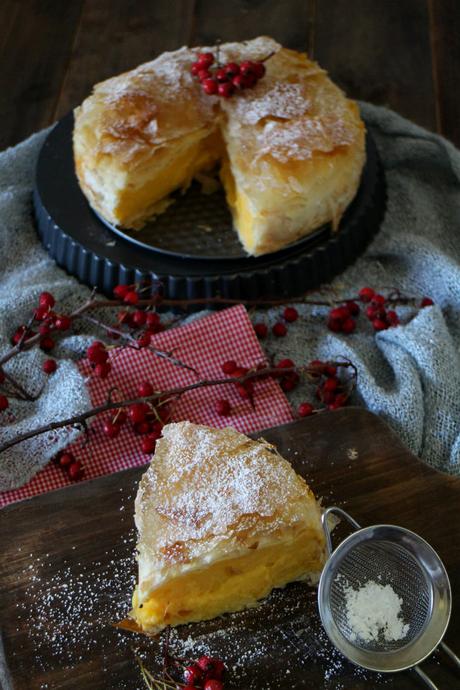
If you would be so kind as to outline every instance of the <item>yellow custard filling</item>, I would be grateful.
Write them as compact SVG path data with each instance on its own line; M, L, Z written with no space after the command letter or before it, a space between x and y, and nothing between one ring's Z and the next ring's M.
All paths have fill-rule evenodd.
M133 610L131 615L143 630L152 632L157 626L172 625L209 619L227 612L236 611L255 605L257 601L267 596L273 588L285 586L288 582L304 578L306 574L319 573L322 567L323 545L319 540L317 531L304 529L291 541L248 551L246 555L217 562L205 568L178 577L157 588L143 604L139 606L137 588L133 596Z

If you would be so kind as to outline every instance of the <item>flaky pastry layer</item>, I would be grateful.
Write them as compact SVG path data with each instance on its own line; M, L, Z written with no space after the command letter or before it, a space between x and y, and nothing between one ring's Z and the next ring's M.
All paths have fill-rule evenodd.
M266 74L254 88L224 99L204 94L189 70L198 52L215 48L182 49L168 53L129 72L96 85L92 95L75 111L74 146L75 165L80 185L93 208L112 223L125 227L140 227L159 208L158 204L177 188L186 188L193 177L216 164L222 164L222 179L240 240L249 254L257 255L274 251L309 233L325 222L332 221L335 227L356 192L365 158L364 127L355 103L347 99L320 67L303 54L283 48L270 38L261 37L251 41L225 44L220 48L222 61L260 60L274 53L266 62Z

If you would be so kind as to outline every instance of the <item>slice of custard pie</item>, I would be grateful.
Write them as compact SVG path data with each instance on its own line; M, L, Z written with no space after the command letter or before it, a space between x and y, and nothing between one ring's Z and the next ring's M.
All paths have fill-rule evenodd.
M255 441L231 428L219 430L184 422L165 425L150 466L141 479L135 504L135 519L138 532L138 584L134 592L131 616L144 632L157 632L166 626L209 619L225 613L253 606L273 589L296 580L317 580L325 559L324 538L321 526L319 506L307 484L279 454L274 447L263 441Z

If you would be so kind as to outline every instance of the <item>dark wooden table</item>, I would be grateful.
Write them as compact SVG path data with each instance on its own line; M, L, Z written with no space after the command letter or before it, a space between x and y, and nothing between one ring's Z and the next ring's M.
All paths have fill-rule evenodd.
M386 105L431 130L440 132L460 147L460 99L458 93L460 58L460 0L226 0L57 0L0 0L0 149L15 144L35 131L48 125L79 103L90 91L94 83L151 59L161 52L189 44L213 43L216 38L236 41L267 33L289 47L308 51L352 97Z

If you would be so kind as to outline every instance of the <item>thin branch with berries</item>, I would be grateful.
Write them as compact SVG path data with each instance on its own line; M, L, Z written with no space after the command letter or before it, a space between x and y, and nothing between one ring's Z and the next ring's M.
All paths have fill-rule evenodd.
M351 385L347 391L343 391L344 398L340 402L345 403L354 387L357 375L356 369L352 363L348 361L327 363L315 362L311 366L301 367L291 366L291 360L282 360L281 366L272 367L266 366L252 370L246 370L241 374L242 369L235 366L234 375L226 378L214 379L206 379L190 384L161 391L151 391L145 384L141 391L147 395L129 399L114 401L111 395L104 404L94 407L80 414L41 426L19 435L0 446L0 454L12 447L24 441L51 431L66 427L76 427L85 425L86 420L109 411L117 411L127 409L131 421L136 424L144 421L149 410L155 408L155 404L161 403L166 399L171 400L197 388L234 385L242 398L250 399L254 391L253 382L270 376L280 378L282 386L284 381L299 380L301 373L311 377L315 380L323 375L336 378L338 368L352 369L353 373L350 380ZM321 402L328 404L324 393L329 392L324 390L319 397ZM339 386L338 380L334 390Z

